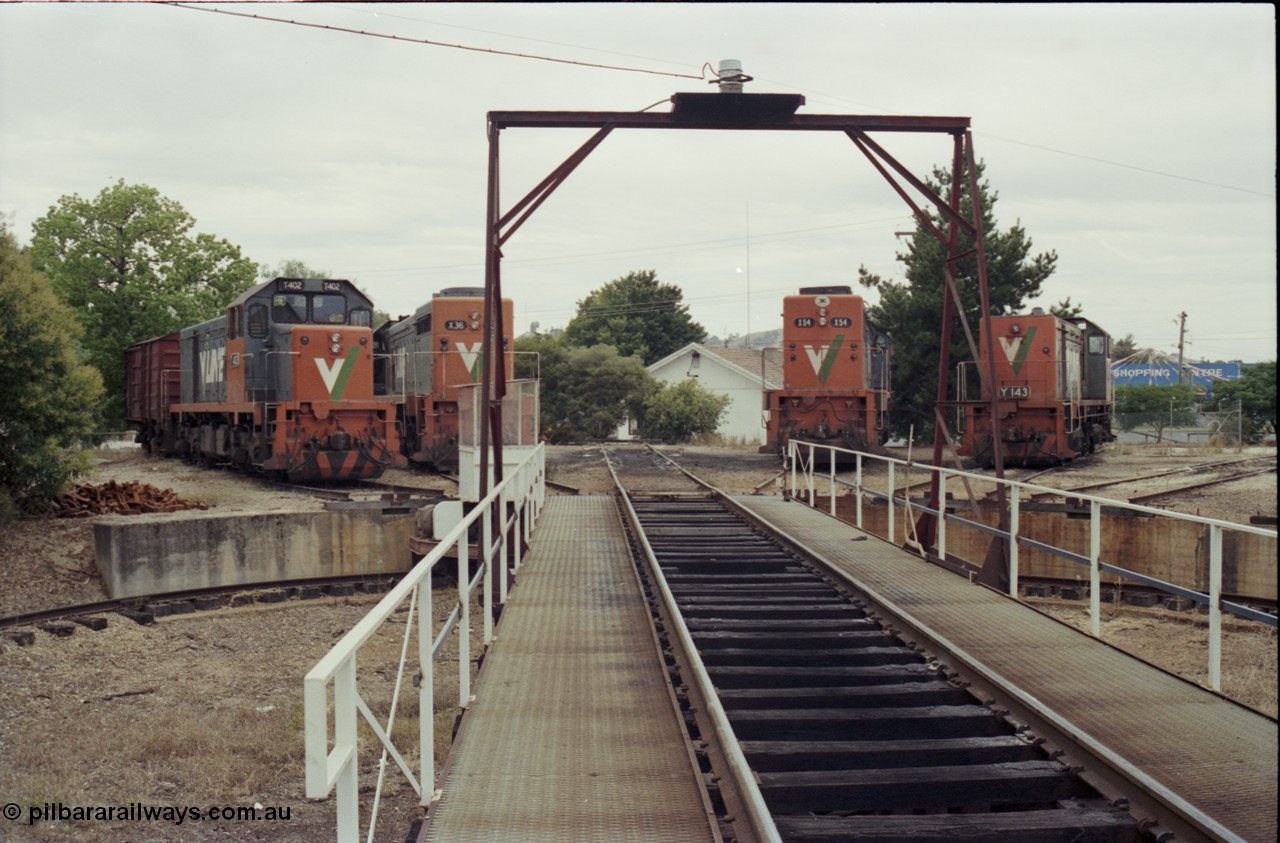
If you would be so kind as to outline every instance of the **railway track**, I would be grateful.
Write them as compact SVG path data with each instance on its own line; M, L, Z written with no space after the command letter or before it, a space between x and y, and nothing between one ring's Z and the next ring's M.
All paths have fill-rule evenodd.
M959 675L943 669L938 659L889 625L883 610L755 525L686 471L651 452L608 452L619 487L619 502L645 564L640 569L659 632L666 637L689 725L727 839L800 841L941 839L1129 841L1143 839L1143 829L1124 807L1099 793L1080 769L1053 751L1024 724L1014 722L1000 701L975 698Z
M100 629L106 626L104 615L118 614L143 625L155 622L156 618L251 603L275 604L292 599L308 599L326 596L346 596L356 593L381 593L386 591L399 579L399 575L343 575L331 577L288 580L241 585L205 588L65 606L8 616L0 617L0 630L11 630L29 627L44 628L57 624L53 629L45 629L57 635L71 634L61 621L74 621L89 628ZM85 620L97 618L98 622Z

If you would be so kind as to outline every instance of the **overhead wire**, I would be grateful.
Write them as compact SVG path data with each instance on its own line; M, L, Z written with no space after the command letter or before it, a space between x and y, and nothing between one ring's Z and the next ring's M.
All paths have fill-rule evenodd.
M213 13L356 35L379 38L401 42L456 49L487 54L544 61L575 66L672 77L703 80L703 76L587 62L450 43L368 31L330 25L274 17L174 2L164 4L176 8Z

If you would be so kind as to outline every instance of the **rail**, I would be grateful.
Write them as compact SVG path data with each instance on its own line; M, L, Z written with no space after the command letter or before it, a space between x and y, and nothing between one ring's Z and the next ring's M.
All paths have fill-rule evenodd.
M337 787L337 840L341 843L356 843L360 836L357 726L359 713L383 745L366 840L372 841L388 756L394 761L419 796L419 805L428 806L440 796L435 789L434 734L434 663L451 632L458 632L459 708L465 708L470 701L470 601L477 587L483 588L483 641L486 646L493 638L493 600L505 601L508 587L507 557L511 559L513 571L519 569L522 540L529 539L545 501L545 446L540 446L467 514L405 577L310 670L304 680L306 794L309 799L324 799ZM385 726L379 722L357 690L357 654L360 648L407 599L409 610L390 710ZM419 731L419 773L418 777L391 739L400 693L408 661L410 637L417 628ZM436 633L433 621L431 572L450 549L457 549L458 603ZM472 527L479 528L478 569L474 577L468 576ZM329 714L331 684L333 707L332 725ZM499 573L496 587L493 579L495 562Z
M1018 600L1019 547L1028 547L1089 568L1090 634L1101 639L1101 575L1105 572L1207 607L1209 632L1208 667L1210 688L1221 692L1221 640L1223 613L1277 627L1276 616L1222 598L1224 532L1256 535L1275 541L1278 532L1250 525L1237 524L1073 492L1068 496L1089 503L1089 553L1077 553L1018 534L1023 492L1063 494L1060 490L933 465L844 449L835 446L791 440L788 449L791 497L817 508L817 453L825 454L830 495L830 515L836 516L836 487L850 488L856 497L855 526L863 528L863 502L866 497L888 501L887 540L896 544L895 526L897 506L906 506L908 512L929 513L937 518L936 556L946 559L947 523L959 524L1009 541L1009 595ZM1173 583L1101 561L1103 505L1140 514L1184 521L1204 526L1208 531L1209 564L1207 592ZM999 483L1006 487L1010 504L1008 531L946 512L946 485L949 478ZM899 493L895 486L895 467L928 471L938 475L941 512ZM885 463L887 470L887 490L869 489L863 482L865 460ZM855 470L853 483L836 478L836 453L854 456Z

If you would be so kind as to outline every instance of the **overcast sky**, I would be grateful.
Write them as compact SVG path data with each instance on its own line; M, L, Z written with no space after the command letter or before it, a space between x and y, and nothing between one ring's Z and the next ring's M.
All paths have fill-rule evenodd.
M1068 296L1111 333L1166 352L1176 350L1178 313L1186 311L1190 360L1276 358L1275 21L1271 4L1112 5L862 4L243 4L201 6L390 35L691 76L727 57L742 60L750 92L802 93L805 113L968 116L993 189L999 228L1021 222L1038 250L1057 250L1058 267L1037 303L1046 307ZM196 230L229 239L259 264L295 259L355 282L392 316L410 313L444 286L482 285L487 112L495 110L642 110L677 92L714 90L700 79L593 68L383 39L148 3L4 3L0 3L0 208L21 242L30 242L30 225L64 194L91 198L118 179L153 186L197 218ZM780 327L780 298L802 285L855 283L858 266L901 279L896 233L912 229L909 210L845 137L836 133L622 132L613 133L505 245L503 292L515 301L517 331L564 326L588 292L631 271L649 269L681 288L694 318L718 336ZM502 133L502 206L509 208L591 135L585 130L513 129ZM879 134L875 139L919 174L950 159L949 137Z

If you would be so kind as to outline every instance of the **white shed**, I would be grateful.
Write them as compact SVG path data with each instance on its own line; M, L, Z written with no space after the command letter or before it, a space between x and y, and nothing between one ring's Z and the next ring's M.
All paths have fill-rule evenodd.
M646 368L658 381L673 384L695 377L701 387L715 394L729 396L730 400L726 413L717 432L724 437L765 445L765 430L763 424L763 389L777 389L782 380L782 369L774 360L769 361L762 373L762 354L759 349L707 346L697 343L691 343ZM636 433L625 423L618 433L620 439L632 438Z

